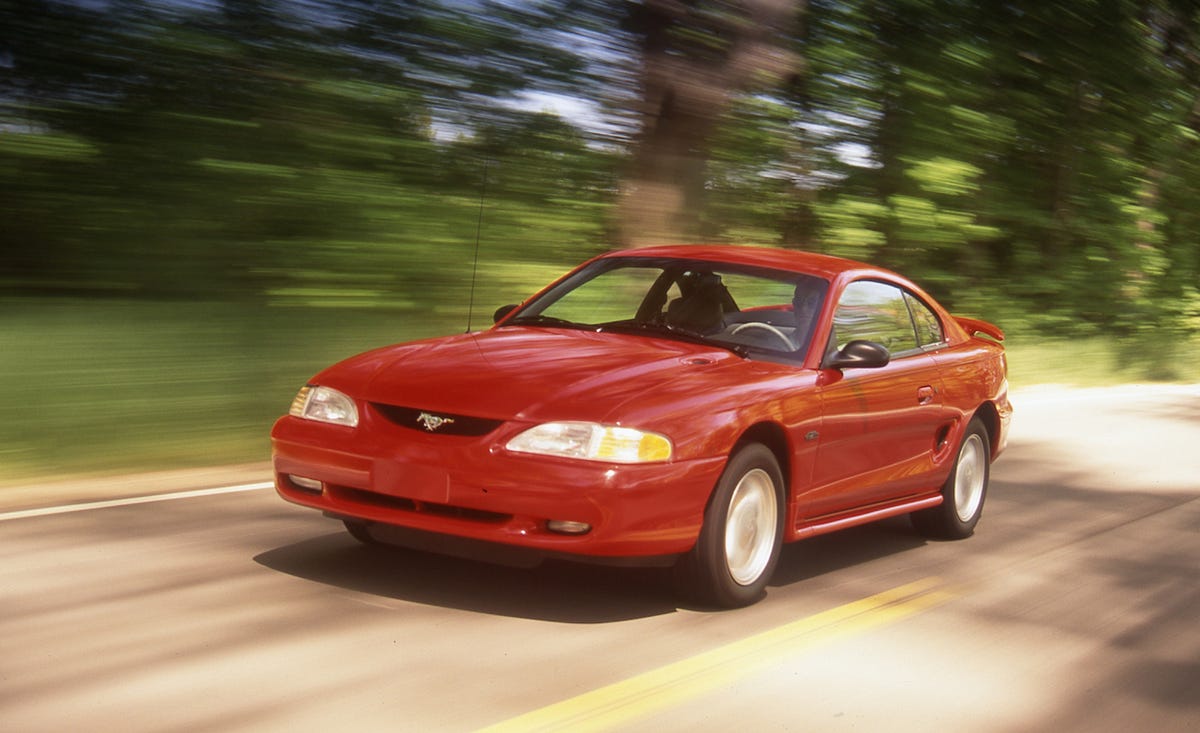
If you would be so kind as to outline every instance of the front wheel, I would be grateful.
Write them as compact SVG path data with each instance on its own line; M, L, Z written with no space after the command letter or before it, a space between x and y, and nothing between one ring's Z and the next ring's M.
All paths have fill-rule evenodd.
M343 523L348 533L361 543L372 547L381 543L371 535L366 522L346 519Z
M943 503L938 506L916 512L910 515L915 528L924 535L941 539L962 539L972 535L981 516L989 479L990 463L990 442L986 428L978 418L971 421L961 442L954 467L942 488Z
M730 608L748 605L761 597L777 563L782 542L783 518L783 481L778 462L772 452L761 444L749 444L733 454L713 492L696 545L676 566L676 578L682 592L701 603Z

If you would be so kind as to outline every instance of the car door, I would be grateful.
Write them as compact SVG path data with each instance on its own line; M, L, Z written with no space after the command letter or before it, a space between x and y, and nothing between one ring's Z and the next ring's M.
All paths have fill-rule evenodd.
M919 334L910 300L913 296L895 284L872 280L850 282L838 299L828 351L834 352L856 338L877 342L888 348L892 360L884 367L870 368L823 369L818 383L822 417L813 481L802 499L801 512L805 518L816 518L930 491L938 434L948 422L942 406L942 389L936 362L922 345L929 337ZM928 323L921 323L925 333L932 330Z

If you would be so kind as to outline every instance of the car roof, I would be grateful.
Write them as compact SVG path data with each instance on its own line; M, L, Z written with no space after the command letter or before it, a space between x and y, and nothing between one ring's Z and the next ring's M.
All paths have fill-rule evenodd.
M896 277L896 273L865 263L833 256L809 252L757 246L689 244L675 244L622 250L607 253L601 258L626 257L667 257L709 261L727 264L756 266L821 276L831 280L837 276L849 272L867 272Z

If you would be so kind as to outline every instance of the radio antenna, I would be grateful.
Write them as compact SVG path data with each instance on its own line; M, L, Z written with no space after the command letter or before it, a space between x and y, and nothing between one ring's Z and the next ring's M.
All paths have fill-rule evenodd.
M467 326L466 333L470 333L472 329L473 306L475 294L478 265L481 231L488 180L488 170L490 159L485 158L484 163L482 180L474 251L472 275L469 298Z

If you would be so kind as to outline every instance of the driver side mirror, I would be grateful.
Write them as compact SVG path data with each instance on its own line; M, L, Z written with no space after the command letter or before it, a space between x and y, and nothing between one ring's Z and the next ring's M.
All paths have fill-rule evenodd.
M826 368L838 369L853 368L879 368L887 365L890 360L890 351L880 343L864 340L852 340L844 348L828 357L822 366Z
M495 311L493 315L493 323L497 323L507 316L518 307L518 304L511 304L502 306Z

